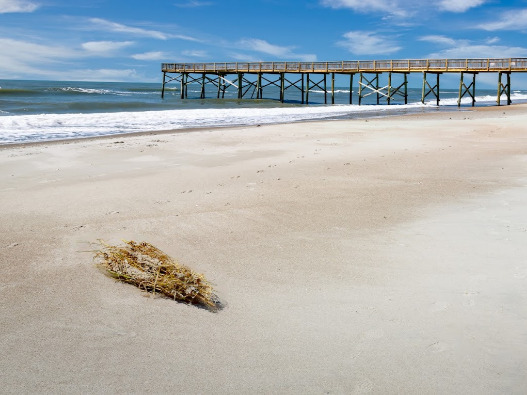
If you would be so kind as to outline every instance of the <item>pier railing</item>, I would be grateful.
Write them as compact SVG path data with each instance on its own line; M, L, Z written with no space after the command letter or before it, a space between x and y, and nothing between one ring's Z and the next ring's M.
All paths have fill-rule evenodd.
M249 96L263 99L263 89L271 86L278 87L280 91L280 101L284 101L286 91L291 88L300 92L300 103L309 103L309 93L315 90L324 92L324 103L328 102L328 94L331 94L331 103L335 103L335 75L340 74L349 77L349 103L352 104L354 75L358 74L358 105L365 98L371 95L376 95L376 103L380 104L381 98L385 98L389 104L396 99L403 99L406 105L408 98L408 73L423 73L422 103L429 96L435 98L438 106L440 99L440 75L444 73L460 73L458 107L463 97L470 96L473 107L476 101L476 74L494 72L498 74L497 105L501 104L501 97L505 94L507 104L511 104L511 74L518 72L527 72L527 58L500 58L466 59L363 60L351 61L317 62L234 62L212 63L162 63L163 80L162 97L164 97L165 85L173 81L180 82L180 94L182 99L188 98L188 84L197 84L201 86L199 98L205 98L207 94L207 86L215 88L216 98L223 98L228 88L237 89L238 100ZM379 83L383 73L387 73L387 83ZM331 88L326 84L329 77Z
M396 60L345 61L331 62L235 62L213 63L162 63L162 72L171 73L289 73L341 73L396 72L439 72L444 73L453 72L527 72L527 58L489 58L485 59L430 59Z

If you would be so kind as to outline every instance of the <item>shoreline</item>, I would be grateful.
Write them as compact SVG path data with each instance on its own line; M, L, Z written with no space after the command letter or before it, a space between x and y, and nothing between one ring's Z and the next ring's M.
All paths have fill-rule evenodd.
M9 143L0 143L0 150L12 148L20 148L26 146L35 146L51 144L65 144L83 141L102 140L116 138L126 138L136 136L151 136L170 134L200 132L227 129L234 129L236 130L249 128L253 128L270 125L280 125L310 123L325 122L336 122L359 121L374 119L392 119L412 117L431 116L442 114L454 114L470 112L493 112L503 110L510 108L526 107L527 103L513 104L506 106L463 107L457 108L437 108L437 111L402 114L391 114L371 117L369 113L361 114L355 118L317 119L273 123L253 125L236 125L205 127L187 128L167 130L158 130L135 132L130 132L96 136L68 138L52 140Z
M0 316L0 367L4 391L21 393L138 392L226 393L526 393L527 249L527 104L503 107L370 119L295 123L123 136L0 147L0 269L2 273ZM93 243L99 240L117 244L122 240L147 241L210 280L226 307L217 314L151 295L102 275L93 259Z

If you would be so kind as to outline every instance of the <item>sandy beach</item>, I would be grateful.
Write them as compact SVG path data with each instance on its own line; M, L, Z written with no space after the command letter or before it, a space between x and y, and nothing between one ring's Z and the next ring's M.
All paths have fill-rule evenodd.
M527 105L500 107L384 118L158 133L0 148L0 300L0 392L11 393L347 393L394 393L525 394L527 386ZM105 276L95 265L91 244L100 239L117 244L123 239L149 242L210 279L226 307L218 314L151 295Z

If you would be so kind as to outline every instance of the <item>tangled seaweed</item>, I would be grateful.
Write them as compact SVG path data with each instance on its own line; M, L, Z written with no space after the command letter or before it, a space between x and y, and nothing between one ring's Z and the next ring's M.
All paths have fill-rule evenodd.
M178 301L203 307L214 312L221 309L221 304L214 292L212 285L200 274L194 272L189 268L178 263L172 258L154 246L145 242L125 241L123 246L108 245L100 240L101 248L95 252L95 257L99 259L101 266L105 268L110 276L119 280L136 286L148 292L159 293Z

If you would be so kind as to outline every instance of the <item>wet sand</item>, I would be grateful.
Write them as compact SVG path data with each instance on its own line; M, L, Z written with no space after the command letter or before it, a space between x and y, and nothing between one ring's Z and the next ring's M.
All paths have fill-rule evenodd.
M384 118L161 133L0 148L0 300L0 381L4 392L29 393L129 392L176 393L521 393L527 392L527 138L527 105ZM226 306L219 314L147 294L104 276L94 265L91 243L99 239L117 244L121 239L148 241L210 279Z

